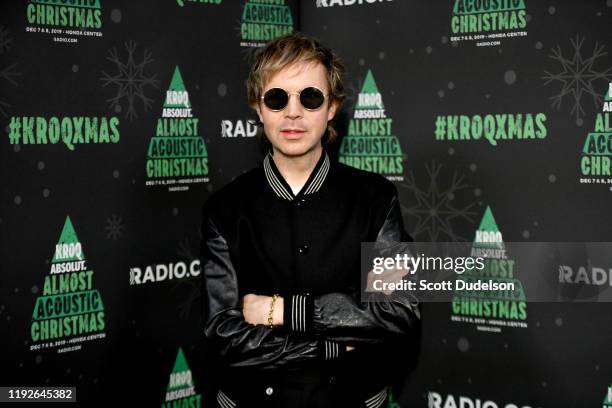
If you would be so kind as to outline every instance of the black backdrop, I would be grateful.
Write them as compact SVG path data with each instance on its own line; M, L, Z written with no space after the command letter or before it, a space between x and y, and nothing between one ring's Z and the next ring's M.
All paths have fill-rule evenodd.
M407 229L420 241L472 241L482 222L493 220L506 241L609 241L610 161L599 174L591 174L580 165L598 154L583 151L590 133L610 134L610 121L604 105L612 78L611 46L612 1L509 1L506 9L472 9L469 1L354 0L268 1L241 0L124 2L106 0L60 1L4 1L0 13L0 102L2 202L0 217L0 321L2 346L1 386L76 385L78 401L84 406L125 402L147 407L165 403L172 372L191 372L193 379L171 389L194 387L202 405L211 406L214 398L209 387L215 375L203 342L198 269L200 206L210 194L261 161L262 148L247 120L253 117L246 104L244 83L253 49L275 34L295 30L316 36L339 53L347 65L348 100L339 119L341 137L349 133L360 94L379 93L392 126L382 137L397 137L401 168L380 170L398 186ZM492 321L484 326L459 320L449 304L425 305L420 363L402 388L394 390L392 405L434 407L601 407L612 381L610 304L530 303L519 327ZM84 291L101 300L94 311L71 309L79 332L42 339L39 329L47 320L65 321L67 316L43 316L39 305L46 299L61 299L51 272L56 264L85 260L91 279L87 287L73 288L63 295ZM169 88L187 91L192 117L198 120L195 134L204 140L205 151L166 155L149 151L154 138L166 137L158 130ZM340 159L382 164L388 159L359 146L350 147L347 137L334 148ZM472 19L500 19L505 25L491 29L476 26L472 32L453 32L454 24ZM178 174L156 177L147 173L148 161L179 163ZM521 135L506 127L491 141L479 136L494 126L520 121ZM471 121L458 140L450 140L454 121ZM74 250L80 243L81 256L56 254L57 243ZM400 354L394 362L382 362L373 371L406 361ZM190 138L185 130L172 136ZM447 124L444 136L438 125Z

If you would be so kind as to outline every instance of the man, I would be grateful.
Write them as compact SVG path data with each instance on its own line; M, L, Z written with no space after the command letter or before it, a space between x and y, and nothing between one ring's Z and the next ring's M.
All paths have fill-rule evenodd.
M221 366L216 374L219 384L217 400L220 407L380 407L386 402L389 367L410 359L415 350L399 350L402 354L386 357L397 345L404 346L417 332L420 317L417 305L400 296L379 294L376 301L361 302L360 243L368 241L386 245L410 239L404 230L395 186L381 176L331 162L323 146L337 135L330 124L344 99L342 80L343 67L336 55L313 39L292 33L272 41L257 53L247 83L249 102L256 113L271 148L262 165L244 174L212 196L203 207L202 242L203 292L206 337L220 356Z

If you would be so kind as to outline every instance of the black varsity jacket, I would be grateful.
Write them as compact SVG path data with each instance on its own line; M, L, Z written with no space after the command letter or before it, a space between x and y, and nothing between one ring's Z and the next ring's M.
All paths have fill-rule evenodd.
M361 302L360 242L377 242L380 246L410 239L404 229L395 185L381 176L331 161L324 151L309 179L298 194L294 195L268 154L260 166L242 175L210 197L203 207L201 258L203 273L202 285L205 336L219 356L219 366L214 372L218 383L217 402L222 407L272 406L285 407L379 407L385 402L391 364L397 366L416 352L406 347L419 333L420 314L417 304L399 296L375 294L381 298L374 302ZM247 323L242 316L241 298L248 293L270 296L276 292L284 298L284 327L271 328ZM355 350L347 352L346 345L354 346Z

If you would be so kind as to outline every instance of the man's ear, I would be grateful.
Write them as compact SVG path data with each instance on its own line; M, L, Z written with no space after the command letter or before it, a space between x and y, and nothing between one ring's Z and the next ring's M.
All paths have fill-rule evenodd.
M252 109L256 111L257 115L258 115L259 121L263 123L263 119L262 117L260 104L257 103L252 106Z
M334 117L339 107L339 103L338 101L334 99L331 103L329 107L328 114L328 121L331 121Z

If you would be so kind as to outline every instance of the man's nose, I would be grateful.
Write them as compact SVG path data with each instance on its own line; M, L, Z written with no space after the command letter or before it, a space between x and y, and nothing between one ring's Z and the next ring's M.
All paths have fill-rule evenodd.
M303 108L299 99L299 95L295 94L290 94L287 107L286 106L285 113L286 117L293 119L301 117L303 114Z

